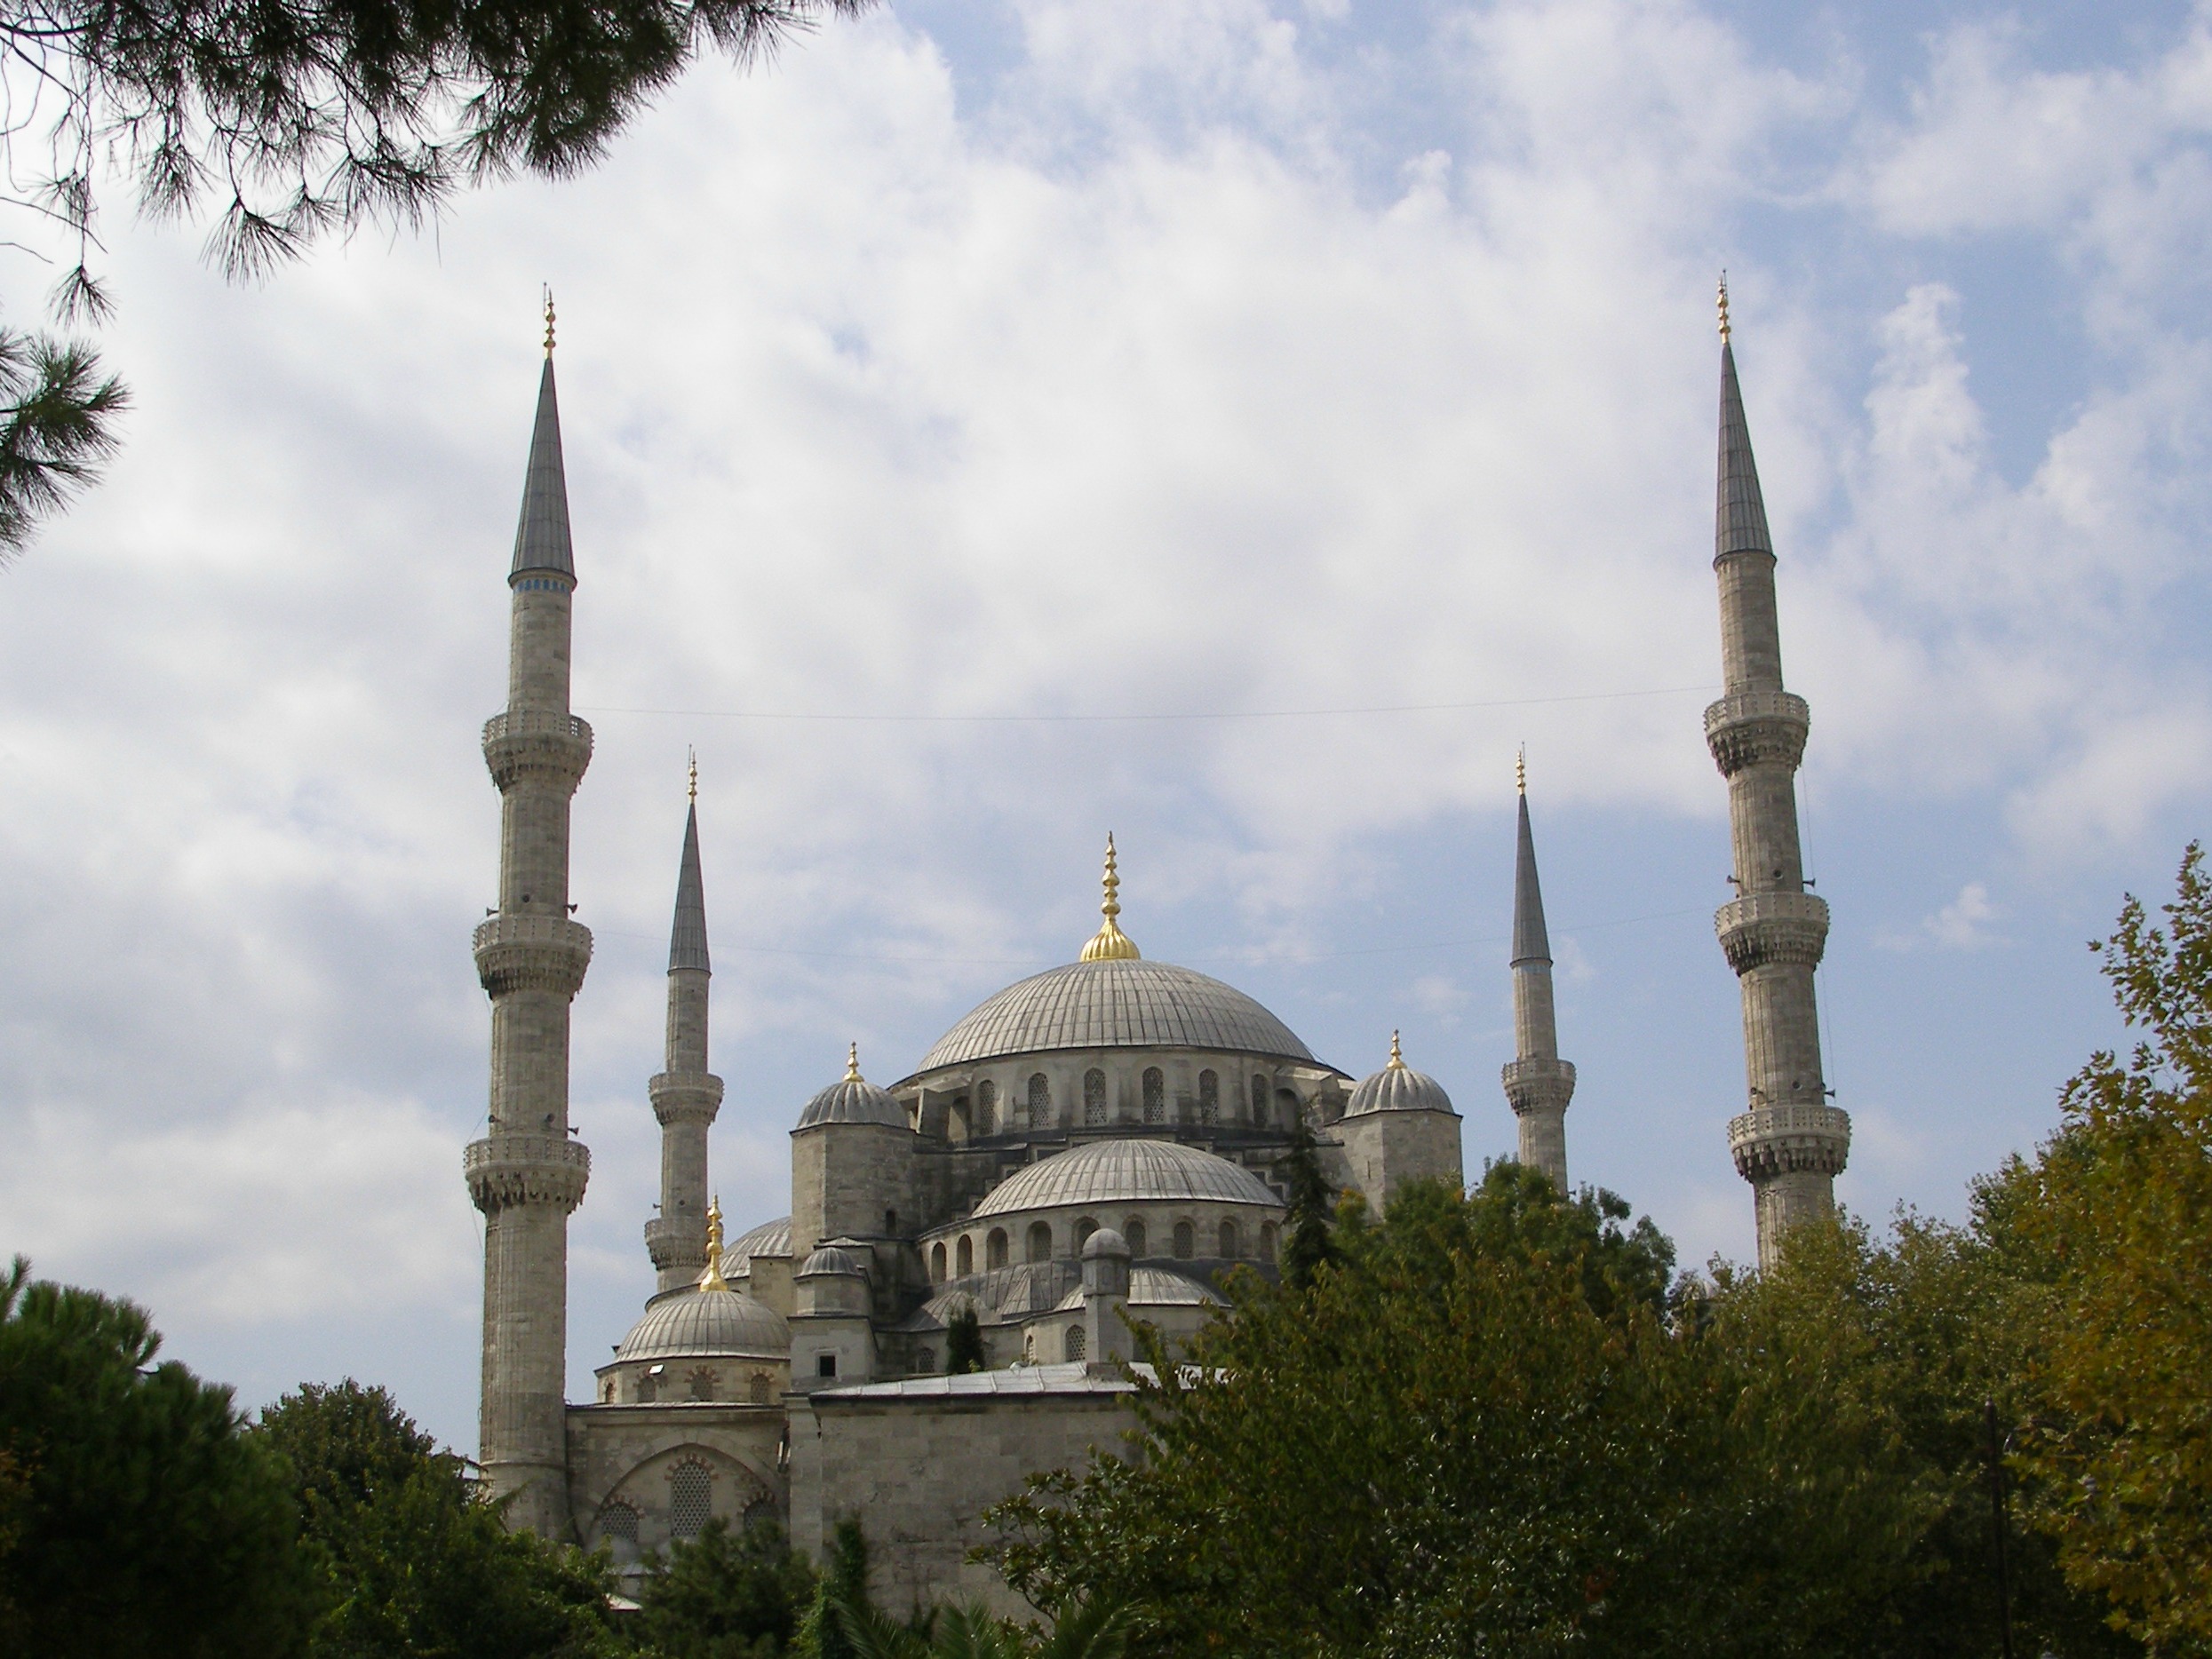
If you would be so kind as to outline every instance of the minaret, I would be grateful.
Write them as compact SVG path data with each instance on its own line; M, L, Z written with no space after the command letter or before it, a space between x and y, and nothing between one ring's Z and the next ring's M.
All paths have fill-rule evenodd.
M1765 1268L1778 1262L1784 1234L1799 1221L1832 1213L1834 1177L1845 1166L1850 1137L1848 1114L1826 1103L1816 1011L1814 971L1824 952L1829 917L1825 901L1805 890L1794 784L1809 729L1809 706L1783 688L1771 544L1737 377L1724 276L1718 292L1722 359L1715 558L1721 610L1724 695L1705 711L1706 740L1729 789L1736 898L1715 914L1723 954L1740 979L1749 1107L1729 1123L1729 1140L1737 1168L1754 1187L1760 1263Z
M1502 1069L1503 1088L1518 1122L1518 1162L1546 1172L1564 1197L1568 1192L1564 1116L1575 1088L1576 1068L1558 1057L1553 972L1528 808L1524 755L1517 758L1518 830L1511 958L1516 1058Z
M467 1147L464 1166L472 1198L484 1215L485 1263L481 1416L481 1468L492 1497L511 1497L507 1523L554 1539L569 1536L565 1412L566 1226L589 1178L589 1155L568 1122L569 1006L585 974L593 944L588 930L569 918L569 802L592 755L591 728L569 712L571 598L575 583L552 358L553 311L547 298L545 361L512 570L509 707L484 726L483 753L503 800L499 908L474 931L474 961L492 1005L489 1135Z
M707 1182L708 1133L724 1094L723 1082L708 1071L710 963L699 853L696 811L697 776L696 757L690 766L689 802L675 901L669 962L664 1071L650 1079L649 1098L662 1130L661 1213L644 1226L645 1240L657 1274L656 1292L664 1294L704 1282L701 1270L719 1275L719 1266L703 1241L720 1230L719 1215L709 1209Z

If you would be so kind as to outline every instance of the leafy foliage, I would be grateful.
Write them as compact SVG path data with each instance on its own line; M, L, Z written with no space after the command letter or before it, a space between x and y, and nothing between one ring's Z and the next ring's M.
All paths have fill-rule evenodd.
M82 345L0 328L0 560L24 546L38 520L60 509L74 493L93 482L117 443L113 421L129 404L119 380L100 374L96 355Z
M1331 1194L1319 1162L1317 1143L1311 1129L1301 1113L1293 1124L1289 1151L1284 1167L1286 1192L1285 1231L1281 1259L1283 1281L1293 1289L1302 1290L1310 1285L1317 1272L1334 1257L1331 1234Z
M100 1659L106 1655L274 1655L291 1651L305 1618L306 1588L294 1545L294 1520L280 1462L244 1431L228 1389L203 1382L177 1361L154 1362L162 1339L141 1308L89 1291L32 1281L21 1258L0 1281L0 1447L13 1471L15 1540L0 1557L0 1651Z
M947 1325L946 1372L951 1375L960 1375L985 1369L985 1347L978 1313L973 1306L965 1304L954 1311Z
M306 1385L263 1413L256 1434L287 1464L303 1527L303 1551L316 1568L322 1595L306 1653L354 1659L429 1654L468 1655L473 1659L533 1659L612 1654L620 1650L608 1620L606 1562L505 1528L496 1508L480 1499L460 1457L441 1449L404 1415L385 1391L347 1381L335 1386Z
M735 1531L716 1517L695 1538L677 1543L664 1565L645 1581L633 1633L643 1647L665 1659L779 1659L793 1644L803 1612L815 1597L816 1574L777 1528L763 1524Z

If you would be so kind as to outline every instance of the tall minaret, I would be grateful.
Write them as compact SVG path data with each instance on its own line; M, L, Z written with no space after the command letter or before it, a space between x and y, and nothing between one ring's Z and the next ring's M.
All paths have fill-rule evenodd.
M1805 891L1794 783L1809 729L1809 706L1783 688L1771 544L1738 383L1723 277L1718 294L1722 356L1715 560L1721 613L1725 695L1705 711L1707 744L1729 787L1736 898L1715 914L1723 954L1740 978L1749 1108L1731 1120L1728 1135L1736 1166L1754 1189L1759 1257L1762 1268L1776 1264L1786 1231L1799 1221L1833 1212L1833 1178L1845 1166L1850 1133L1848 1114L1826 1103L1816 1009L1814 972L1824 952L1829 915L1824 901Z
M1511 958L1516 1058L1503 1068L1503 1087L1518 1121L1518 1162L1545 1172L1564 1196L1568 1191L1564 1116L1575 1089L1576 1068L1558 1057L1553 972L1528 809L1524 756L1516 759L1518 830Z
M699 1283L703 1269L719 1268L708 1257L707 1135L723 1098L723 1081L708 1071L709 983L711 975L696 819L697 772L695 758L690 766L689 805L680 860L669 960L664 1071L649 1081L649 1098L662 1130L661 1213L645 1226L645 1240L657 1274L656 1290L662 1295Z
M567 1114L570 1005L589 965L591 933L569 917L569 802L593 752L590 727L569 713L571 598L575 583L553 367L553 308L548 299L545 364L512 568L509 707L485 724L482 750L503 800L499 908L474 931L474 959L492 1007L489 1136L468 1146L464 1165L472 1197L484 1216L485 1262L481 1415L481 1461L491 1496L513 1496L507 1521L550 1538L570 1535L564 1400L567 1218L582 1199L590 1168L587 1149L574 1139Z

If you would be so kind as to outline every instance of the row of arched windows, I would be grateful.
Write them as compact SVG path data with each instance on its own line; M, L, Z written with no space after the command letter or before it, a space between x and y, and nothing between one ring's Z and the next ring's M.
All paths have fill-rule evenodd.
M1261 1224L1255 1234L1248 1234L1237 1218L1224 1218L1208 1231L1204 1240L1217 1258L1233 1260L1244 1258L1251 1242L1261 1260L1273 1261L1277 1245L1277 1227L1272 1220ZM977 1271L974 1236L964 1234L950 1243L940 1240L930 1247L929 1266L932 1282L968 1276ZM1054 1260L1055 1240L1052 1224L1039 1219L1029 1225L1022 1240L1025 1263L1040 1264ZM1174 1259L1191 1260L1198 1256L1201 1236L1198 1224L1188 1218L1175 1221L1169 1240ZM1008 1266L1012 1242L1006 1229L993 1226L983 1237L983 1270L990 1271ZM1150 1255L1148 1228L1142 1216L1126 1218L1120 1229L1134 1258L1143 1258ZM1079 1218L1070 1231L1069 1255L1078 1255L1101 1224L1091 1217Z
M952 1109L967 1133L982 1136L1055 1126L1051 1077L1040 1071L1030 1076L1015 1108L1016 1122L1002 1122L997 1084L987 1078L977 1084L972 1119L966 1097L957 1099ZM1269 1076L1255 1073L1250 1079L1250 1123L1269 1128L1295 1109L1295 1097L1286 1091L1274 1091ZM1086 1069L1081 1083L1081 1123L1087 1127L1104 1126L1112 1121L1108 1076L1102 1068ZM1160 1068L1147 1068L1140 1079L1141 1118L1147 1124L1161 1124L1169 1121L1166 1076ZM1219 1072L1207 1068L1198 1074L1196 1122L1211 1125L1222 1121L1221 1086Z

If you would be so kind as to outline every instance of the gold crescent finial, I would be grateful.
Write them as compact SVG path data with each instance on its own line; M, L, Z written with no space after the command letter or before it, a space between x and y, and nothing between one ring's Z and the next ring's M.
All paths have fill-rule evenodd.
M1103 922L1097 934L1084 946L1079 959L1085 962L1140 959L1141 953L1135 944L1120 930L1117 919L1119 914L1118 857L1111 832L1107 837L1102 876L1103 897L1101 908Z
M696 805L698 789L698 771L695 748L688 748L688 798L690 803Z
M1731 332L1729 297L1725 269L1720 274L1717 291L1717 310L1719 335L1725 345L1731 339Z
M1516 754L1516 792L1524 798L1527 792L1526 786L1525 745L1521 745Z
M1390 1056L1388 1068L1391 1070L1403 1070L1407 1069L1402 1055L1399 1031L1394 1028L1391 1041Z
M724 1242L722 1218L717 1195L711 1203L707 1216L706 1258L704 1268L697 1282L697 1289L703 1291L728 1291L730 1288L722 1274L721 1263Z
M544 348L548 358L553 353L555 340L555 312L553 294L549 285L543 287L543 313L545 322Z
M857 1063L857 1045L855 1041L849 1045L847 1067L843 1081L848 1083L856 1083L863 1081Z

